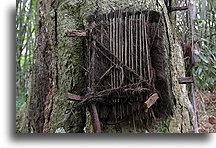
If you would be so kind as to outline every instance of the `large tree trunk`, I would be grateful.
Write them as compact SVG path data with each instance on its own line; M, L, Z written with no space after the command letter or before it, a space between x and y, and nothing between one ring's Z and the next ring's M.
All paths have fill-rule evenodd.
M68 116L64 114L65 110L75 104L75 102L67 102L64 97L65 93L69 92L83 96L86 91L87 85L86 80L85 61L87 53L85 41L83 37L79 37L71 38L65 37L66 30L74 30L85 29L87 24L86 17L98 9L103 13L107 13L113 9L124 8L131 8L136 10L143 9L147 9L159 11L164 15L163 22L163 26L165 31L163 36L166 54L166 60L168 67L166 68L166 72L169 76L169 88L172 92L171 97L173 98L174 106L172 109L173 114L163 118L158 118L150 128L146 129L146 132L152 132L156 133L160 132L171 133L187 133L191 129L192 115L191 104L189 100L185 84L178 84L178 77L184 77L185 75L184 65L182 55L182 49L175 39L172 26L168 14L167 9L163 0L154 0L144 3L137 0L132 1L126 0L124 1L120 0L112 1L102 0L98 1L92 0L65 0L59 1L51 0L49 1L39 0L38 4L37 45L34 57L34 65L33 69L31 91L29 103L29 132L49 132L47 133L62 132L72 133L79 132L84 132L84 127L87 132L93 132L93 130L90 113L87 109L81 109ZM111 126L109 126L101 132L118 132ZM123 126L121 131L126 132L134 132L134 130L127 126Z

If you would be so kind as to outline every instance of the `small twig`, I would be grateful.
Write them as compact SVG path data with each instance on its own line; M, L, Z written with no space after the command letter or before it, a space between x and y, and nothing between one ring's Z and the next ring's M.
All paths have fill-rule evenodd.
M89 73L89 70L88 70L84 67L78 63L77 65L84 69L85 71Z

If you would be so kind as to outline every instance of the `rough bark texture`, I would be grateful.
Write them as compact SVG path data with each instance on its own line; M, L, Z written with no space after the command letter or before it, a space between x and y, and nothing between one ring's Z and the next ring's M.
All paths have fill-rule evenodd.
M65 93L70 92L77 93L75 94L83 95L84 90L85 86L85 72L82 67L83 66L83 60L85 57L83 50L84 46L84 40L81 38L70 38L64 37L66 30L71 29L83 29L82 17L80 16L83 5L81 3L77 5L73 5L68 2L60 1L54 1L46 4L48 12L52 12L47 14L47 22L49 31L50 39L52 40L53 50L54 50L52 60L52 70L53 74L52 77L53 81L52 90L52 96L48 99L49 104L46 109L46 121L45 125L44 132L56 132L57 129L62 128L68 133L73 132L83 132L84 127L85 123L85 111L81 110L76 112L73 116L66 116L64 113L66 109L72 106L75 103L66 101L64 97Z
M85 71L79 66L83 64L84 55L83 52L83 39L77 38L70 38L64 37L65 30L72 29L83 28L82 18L80 16L82 4L78 5L74 5L60 1L44 1L42 0L38 2L38 20L37 31L38 37L37 44L38 46L36 50L34 67L32 79L32 89L29 108L29 116L32 132L46 132L50 133L56 132L58 128L63 129L67 132L83 132L85 121L85 111L77 111L74 116L67 117L64 113L66 109L74 104L74 102L66 102L63 95L67 92L71 92L82 95L85 84ZM49 46L49 49L46 47Z
M86 71L81 67L85 67L84 63L85 55L85 41L83 37L68 38L64 36L67 29L73 30L84 29L87 24L85 18L96 10L100 10L103 14L113 9L124 8L131 8L136 10L145 9L155 10L161 12L164 16L164 27L165 32L164 37L164 41L166 53L166 58L168 66L166 71L169 76L169 86L173 93L174 102L173 115L165 119L157 119L153 126L145 131L157 133L161 132L166 133L187 133L191 128L192 116L191 104L188 97L185 84L178 84L178 77L184 77L185 73L181 46L174 39L173 31L165 4L163 0L154 0L142 2L138 0L129 1L131 0L117 0L113 1L105 0L64 0L58 1L52 0L46 1L40 0L38 7L38 39L34 65L31 96L29 106L29 116L32 132L46 132L50 133L59 132L64 132L68 133L81 132L85 131L90 133L93 132L90 114L88 110L79 110L73 115L67 117L64 113L67 108L72 106L74 102L65 101L64 96L65 93L69 92L81 95L85 94L86 82ZM118 131L118 127L109 126L101 131L110 133L114 132L136 132L132 129L124 125L121 131Z
M50 72L50 66L52 58L51 55L51 46L49 40L47 27L46 29L46 23L45 16L43 8L44 7L43 3L39 2L39 5L40 9L38 9L37 14L38 12L37 31L37 35L38 33L37 40L37 44L35 52L33 64L32 81L32 88L30 96L29 111L29 118L32 132L36 132L39 133L43 132L44 123L45 119L45 114L44 112L46 99L49 93L50 86L50 77L51 79Z

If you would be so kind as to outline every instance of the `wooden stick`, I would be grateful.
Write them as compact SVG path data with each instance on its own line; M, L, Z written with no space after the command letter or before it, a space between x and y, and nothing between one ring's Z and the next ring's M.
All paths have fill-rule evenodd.
M136 29L135 42L135 67L137 73L138 71L138 15L135 15L135 23Z
M139 18L139 54L140 62L139 60L140 64L139 62L140 68L140 73L138 73L142 76L143 76L142 69L144 68L142 62L142 50L143 52L142 43L142 34L141 33L142 29L141 31L142 27L142 16L140 13Z
M95 48L90 48L92 49L91 58L91 82L90 87L94 93L95 81L95 63L96 65L95 61L96 53ZM92 45L95 46L96 46L96 42L94 41L92 41Z
M149 108L154 104L155 104L155 103L158 99L159 97L157 93L154 93L153 95L148 98L145 102L146 107Z
M121 67L119 67L121 71L121 78L120 85L118 86L122 86L124 82L124 69Z
M110 30L109 29L110 41L110 46L109 50L112 54L113 47L112 49L113 44L113 40L112 31L113 30L112 27L112 20L110 17L110 22L109 26ZM110 80L111 82L110 81L111 87L112 89L113 87L113 71L111 74L111 78ZM112 66L112 62L111 61L110 66ZM111 58L111 56L108 57Z
M178 78L179 85L180 84L185 84L190 83L194 83L194 81L193 77L182 77Z
M195 133L199 133L198 128L197 113L197 109L196 104L197 106L196 101L196 96L194 88L195 87L193 82L192 84L191 82L191 89L192 97L192 101L194 112L194 129Z
M90 75L91 81L90 79L89 88L91 88L87 91L90 93L93 93L94 95L95 91L95 63L96 65L95 61L96 53L95 48L91 48L92 51L91 56L91 68L90 66L91 71ZM91 108L92 116L91 114L92 119L93 127L95 133L101 133L101 130L100 123L97 111L95 104L91 104ZM93 45L93 47L96 46L96 42L93 40L91 45ZM79 103L83 103L86 99L82 101Z
M127 32L128 28L127 25L128 27L127 22L127 15L126 13L125 20L125 25L124 30L125 28L124 32L125 30L125 38L124 36L125 40L125 54L124 52L125 56L125 65L129 66L128 65L128 61L127 52L127 46L128 48L127 43L128 42L127 39L128 37Z
M103 43L104 37L103 29L103 25L100 25L100 36L101 34L100 40L101 38L100 42Z
M70 37L78 37L87 36L87 30L67 30L67 33L66 31L65 36Z
M107 75L112 72L112 70L115 66L114 65L110 67L99 79L97 83L98 85L102 79Z
M117 59L116 55L115 50L116 52L116 25L115 27L116 22L116 18L114 16L113 21L113 52L112 53L116 58L112 57L112 62L113 60L115 64L116 63L116 59ZM116 85L116 73L115 75L116 71L117 70L113 70L113 86L115 89Z
M147 37L148 37L147 32L147 25L146 27L147 23L145 20L145 15L144 18L144 26L145 40L145 44L146 56L147 62L148 76L149 81L151 78L150 62L150 52L149 54L150 51L148 46L148 42Z
M92 121L94 132L95 133L101 133L101 128L99 119L96 106L95 103L92 103L91 106Z
M70 93L66 93L65 96L66 99L69 100L78 101L82 101L82 97L81 96Z
M131 42L130 40L131 44L131 67L134 71L134 45L133 32L134 28L133 27L133 21L135 17L134 13L131 17ZM133 80L133 75L132 78Z
M123 21L122 17L124 16L121 16L120 21L121 26L120 24L121 33L121 37L120 35L121 43L120 41L121 45L121 60L124 64L124 51L123 53L124 49L124 35L123 37L124 33L123 31L124 31L123 25Z
M180 7L172 7L168 9L168 12L178 11L187 10L189 8L187 6L184 6Z
M141 12L142 18L141 16L142 20L142 29L141 27L142 31L142 46L141 44L143 52L142 56L143 64L143 77L145 80L147 76L146 73L147 69L146 71L146 60L145 62L146 57L146 53L145 40L145 36L146 38L145 34L145 30L144 32L145 25L144 27L145 23L144 25L145 21L143 20L145 19L142 13Z
M129 33L127 34L129 35L128 40L128 48L129 46L128 51L129 51L128 54L128 67L131 68L132 67L131 64L131 31L132 33L131 28L131 20L132 16L129 16L128 29ZM131 79L131 75L129 73L129 79Z

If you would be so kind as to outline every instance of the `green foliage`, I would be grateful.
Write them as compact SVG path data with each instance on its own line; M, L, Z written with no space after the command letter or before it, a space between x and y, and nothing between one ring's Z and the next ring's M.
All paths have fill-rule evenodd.
M212 110L213 106L206 106L206 110Z
M215 59L216 55L215 54L216 52L213 53L211 49L208 48L208 46L203 45L203 49L200 49L200 50L196 52L196 63L197 63L193 71L194 75L195 75L198 88L205 90L215 91L214 88L215 90L216 76L216 72ZM216 51L215 48L214 51Z
M16 104L16 111L18 111L22 105L26 100L25 95L23 94L18 95L20 96L16 96L16 101L17 99Z
M199 90L215 91L216 73L216 68L215 64L216 58L216 16L215 11L216 13L216 0L206 1L208 0L191 0L195 2L196 11L186 11L176 12L177 21L176 22L176 31L181 41L186 42L190 42L193 40L197 40L200 42L199 43L195 45L194 49L196 61L196 65L193 69L192 72L196 79L196 84ZM196 13L196 18L191 19L190 14L191 13ZM177 1L177 2L179 6L184 5L185 5L185 3L180 1Z
M198 88L203 90L214 91L215 93L216 72L216 68L215 64L216 58L216 23L215 19L216 15L215 16L216 9L215 11L216 5L216 0L207 1L203 1L199 0L199 4L202 4L198 9L197 19L194 21L195 29L195 37L201 42L195 51L196 57L196 66L193 71L194 75L196 76L197 84Z

